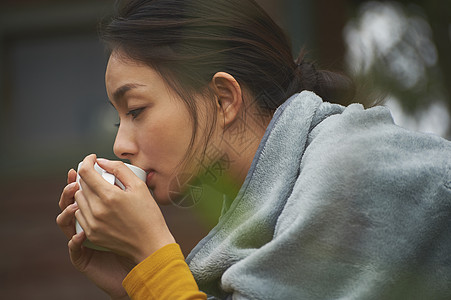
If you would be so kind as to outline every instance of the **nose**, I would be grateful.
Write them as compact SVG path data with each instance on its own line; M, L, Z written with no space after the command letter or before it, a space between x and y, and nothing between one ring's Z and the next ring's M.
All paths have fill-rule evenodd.
M118 158L123 159L129 159L137 153L137 146L135 142L135 137L133 131L129 129L121 124L118 129L116 137L113 148L114 153Z

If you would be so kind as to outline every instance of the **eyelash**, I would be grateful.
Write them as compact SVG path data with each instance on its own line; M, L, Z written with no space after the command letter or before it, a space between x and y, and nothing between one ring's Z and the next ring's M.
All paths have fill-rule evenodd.
M132 118L133 120L137 118L141 113L144 109L145 108L137 108L139 109L134 109L129 111L129 112L126 113L126 116L132 116ZM119 127L120 126L120 122L113 125L116 127Z
M129 116L129 115L132 116L133 119L136 119L139 115L144 109L145 108L137 108L139 109L134 109L129 111L126 115Z

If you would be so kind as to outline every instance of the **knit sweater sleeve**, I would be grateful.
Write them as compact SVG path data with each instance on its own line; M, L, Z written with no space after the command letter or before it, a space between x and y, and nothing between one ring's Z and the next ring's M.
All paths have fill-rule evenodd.
M200 292L188 266L185 261L179 245L174 243L161 248L136 266L127 276L122 283L124 287L131 299L137 300L146 299L185 299L194 300L207 299L206 294Z

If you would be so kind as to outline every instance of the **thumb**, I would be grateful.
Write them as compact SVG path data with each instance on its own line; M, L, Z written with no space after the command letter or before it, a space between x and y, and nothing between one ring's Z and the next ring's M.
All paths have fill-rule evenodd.
M83 269L83 250L84 250L82 246L83 242L86 238L86 237L83 231L79 233L74 235L68 243L68 246L72 263L78 268L76 269Z
M120 161L113 161L105 159L99 158L96 162L107 172L113 174L116 178L116 183L124 190L131 188L136 185L136 183L139 178L126 164ZM138 173L142 180L145 181L145 177L146 175L144 171L134 166L130 166L137 170Z

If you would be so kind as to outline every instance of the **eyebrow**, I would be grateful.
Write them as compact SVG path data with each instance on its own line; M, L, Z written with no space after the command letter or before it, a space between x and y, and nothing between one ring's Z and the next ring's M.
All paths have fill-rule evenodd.
M139 87L145 86L146 85L139 84L127 83L129 84L125 84L116 89L113 93L113 99L117 101L118 100L124 97L125 94L129 91L133 89L135 89Z

